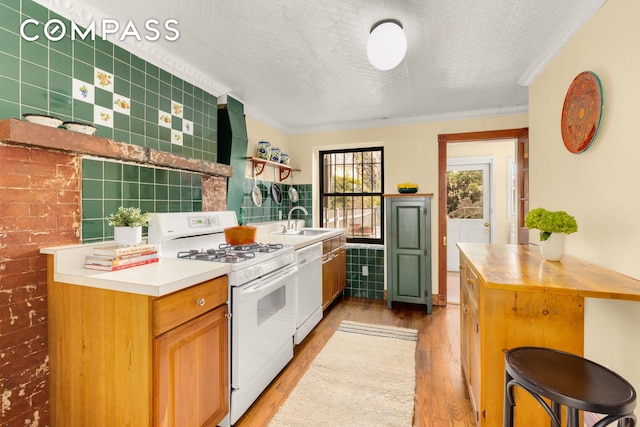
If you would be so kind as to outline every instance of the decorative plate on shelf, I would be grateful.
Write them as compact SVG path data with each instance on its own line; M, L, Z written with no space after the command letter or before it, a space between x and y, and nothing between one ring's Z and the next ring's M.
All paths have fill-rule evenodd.
M598 76L590 71L585 71L576 76L569 88L564 101L561 120L561 129L564 145L571 153L580 153L586 150L595 139L600 125L604 105L602 88Z

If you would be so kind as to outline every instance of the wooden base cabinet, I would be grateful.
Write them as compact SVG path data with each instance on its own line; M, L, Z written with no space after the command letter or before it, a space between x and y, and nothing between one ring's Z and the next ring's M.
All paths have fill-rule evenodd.
M346 234L342 234L323 241L322 274L322 292L323 310L327 308L344 290L346 286Z
M483 273L505 269L497 275L509 280L513 273L506 269L508 264L488 257L490 264L476 265L461 250L460 282L461 363L477 426L490 427L502 425L503 410L504 364L504 351L515 347L531 345L558 349L580 355L583 351L583 318L584 314L583 297L569 294L551 294L528 287L521 290L494 287ZM549 417L531 396L516 389L516 411L515 421L517 427L549 427Z
M225 276L161 297L156 297L61 283L53 280L53 261L50 255L48 288L50 392L50 422L53 427L172 426L214 426L228 413L228 357L227 280Z

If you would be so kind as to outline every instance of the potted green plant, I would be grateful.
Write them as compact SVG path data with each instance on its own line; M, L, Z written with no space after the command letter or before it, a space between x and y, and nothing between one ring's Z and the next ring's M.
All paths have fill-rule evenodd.
M544 258L551 261L558 261L564 253L564 244L566 235L577 232L578 226L575 218L564 211L549 211L543 208L537 208L530 211L525 218L525 226L529 229L536 229L540 230L540 241L541 253Z
M142 226L148 226L148 212L142 213L140 208L132 207L125 208L121 206L118 211L107 216L107 221L109 225L114 227L114 239L117 244L124 246L130 246L139 244L142 239Z

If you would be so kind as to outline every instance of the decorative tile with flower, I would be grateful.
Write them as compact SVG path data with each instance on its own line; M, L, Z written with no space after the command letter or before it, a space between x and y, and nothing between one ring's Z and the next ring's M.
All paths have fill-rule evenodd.
M73 78L72 81L72 97L93 106L93 120L95 124L111 128L114 128L114 111L129 116L131 109L131 99L114 91L114 75L99 68L94 67L94 80L92 83ZM158 124L163 127L171 129L171 136L168 142L179 145L183 145L183 135L193 135L194 123L183 118L184 107L181 103L171 100L171 112L160 110L158 116ZM112 93L112 103L110 108L96 104L96 88ZM175 118L179 118L182 124L176 123L177 129L173 129L173 123Z

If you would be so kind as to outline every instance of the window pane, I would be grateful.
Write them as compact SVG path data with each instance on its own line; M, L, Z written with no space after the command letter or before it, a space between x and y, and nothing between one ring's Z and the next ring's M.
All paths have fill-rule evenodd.
M483 216L483 174L482 170L467 170L463 171L447 171L447 214L450 219L481 219Z
M352 149L352 150L325 152L321 152L323 181L321 198L322 202L321 219L322 226L330 228L346 228L348 240L356 239L363 242L383 243L382 191L383 187L383 162L382 149Z

